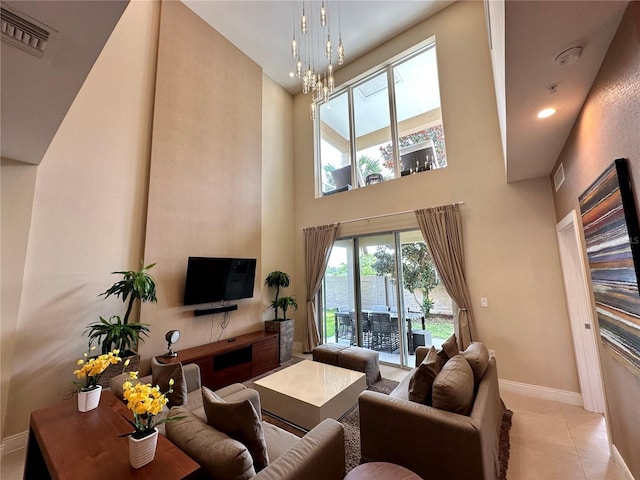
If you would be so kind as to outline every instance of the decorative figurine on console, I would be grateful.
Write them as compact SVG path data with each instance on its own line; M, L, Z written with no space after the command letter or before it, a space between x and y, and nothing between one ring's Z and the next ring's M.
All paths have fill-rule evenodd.
M168 352L164 354L164 357L169 358L177 356L177 352L172 351L171 346L177 342L180 337L180 333L179 330L171 330L166 333L165 337L168 343Z

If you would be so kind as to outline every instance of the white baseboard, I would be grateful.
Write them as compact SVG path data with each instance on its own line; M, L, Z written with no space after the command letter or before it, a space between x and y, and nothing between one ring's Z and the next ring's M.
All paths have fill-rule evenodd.
M499 385L501 390L517 394L548 400L555 401L571 405L579 406L583 406L583 401L581 393L567 391L517 382L499 379Z
M626 476L627 480L635 480L633 475L627 466L624 460L617 449L615 445L611 445L611 452L615 462L621 467L621 469Z
M0 445L1 455L5 455L27 447L28 439L28 431L26 431L21 433L4 438L1 447Z

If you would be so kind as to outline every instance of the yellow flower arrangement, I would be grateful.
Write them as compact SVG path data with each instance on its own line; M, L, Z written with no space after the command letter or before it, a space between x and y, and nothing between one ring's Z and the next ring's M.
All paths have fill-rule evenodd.
M90 348L89 352L84 352L84 359L77 360L77 364L80 368L75 370L73 373L80 380L85 379L81 382L73 382L78 386L80 391L88 391L96 388L101 377L105 370L111 365L116 364L122 360L119 356L119 350L115 349L113 351L89 359L90 352L95 349L95 346ZM128 365L128 359L125 365Z
M158 425L171 421L178 420L185 417L180 417L166 418L158 421L157 417L168 402L167 394L173 391L172 387L174 383L173 378L169 382L169 391L162 393L159 387L149 384L135 383L130 380L136 380L138 372L129 372L130 379L123 383L123 397L127 402L127 408L132 411L134 420L128 422L134 427L135 431L126 435L130 435L135 438L139 439L151 434Z

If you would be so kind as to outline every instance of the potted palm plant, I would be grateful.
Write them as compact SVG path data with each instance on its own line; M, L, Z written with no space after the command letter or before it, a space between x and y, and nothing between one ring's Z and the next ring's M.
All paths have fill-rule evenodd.
M280 364L290 359L292 354L294 334L294 319L286 319L286 311L290 308L297 309L297 303L294 297L290 296L280 297L280 288L287 288L290 284L290 277L287 273L280 271L274 271L267 275L264 283L267 287L276 289L275 298L270 305L274 310L275 313L274 320L265 321L265 330L279 332L279 340ZM278 312L281 309L283 313L283 318L278 318Z
M145 266L143 262L141 269L137 271L123 271L111 272L123 277L100 295L106 298L112 295L122 299L127 306L123 319L118 315L114 315L107 319L100 317L98 322L89 325L85 331L89 338L90 345L96 342L100 345L103 354L118 348L123 358L130 358L131 370L137 370L140 356L136 353L138 341L143 341L143 336L148 336L149 326L143 323L130 321L135 302L157 302L155 280L147 273L156 263ZM108 371L102 377L101 384L106 385L113 376Z

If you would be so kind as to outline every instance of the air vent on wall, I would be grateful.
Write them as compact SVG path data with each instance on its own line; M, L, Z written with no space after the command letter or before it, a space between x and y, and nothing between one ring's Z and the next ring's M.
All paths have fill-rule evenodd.
M38 57L43 57L50 42L53 30L43 24L12 8L3 2L0 8L1 32L2 40L7 42L32 54Z
M554 175L554 183L555 191L557 192L565 181L565 177L564 173L563 164L561 163L559 167L556 171Z

